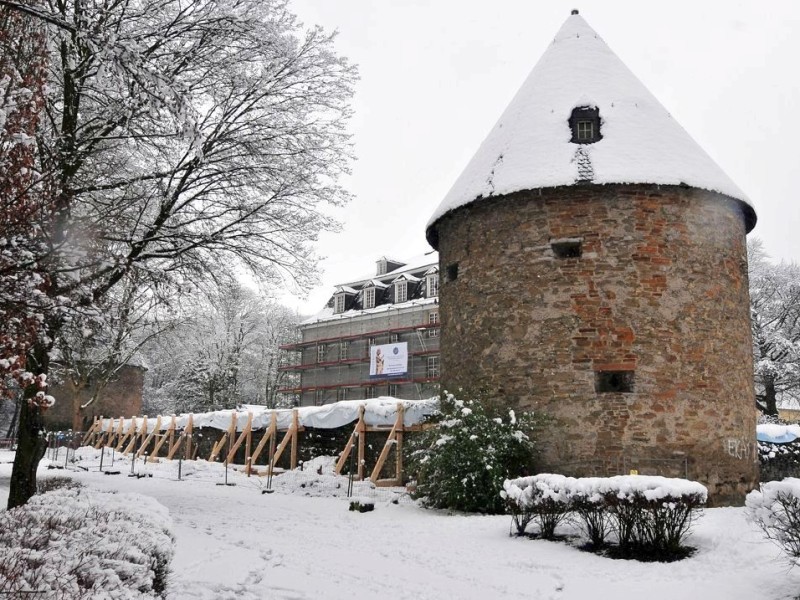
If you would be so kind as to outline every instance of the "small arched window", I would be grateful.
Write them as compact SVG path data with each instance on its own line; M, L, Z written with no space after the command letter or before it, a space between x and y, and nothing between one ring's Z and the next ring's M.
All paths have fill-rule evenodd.
M601 122L599 114L599 108L585 106L574 108L568 121L572 132L571 143L586 144L594 143L601 140L602 136L600 130Z

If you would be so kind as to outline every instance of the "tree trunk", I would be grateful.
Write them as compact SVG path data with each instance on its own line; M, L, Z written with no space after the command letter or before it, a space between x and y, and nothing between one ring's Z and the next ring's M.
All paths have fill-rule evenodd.
M20 404L20 414L17 438L17 448L11 476L9 497L7 508L11 509L24 504L37 492L37 485L36 474L39 463L46 451L46 434L42 416L42 408L33 400L39 390L34 382L24 389L24 396ZM46 373L48 365L48 350L38 342L33 352L33 357L28 359L28 371L35 373Z
M772 377L764 377L764 396L765 414L778 417L778 415L775 383Z
M82 400L82 393L84 386L80 384L76 384L71 380L69 386L71 392L72 420L72 430L76 432L82 431L83 427L83 418L84 416L81 408Z

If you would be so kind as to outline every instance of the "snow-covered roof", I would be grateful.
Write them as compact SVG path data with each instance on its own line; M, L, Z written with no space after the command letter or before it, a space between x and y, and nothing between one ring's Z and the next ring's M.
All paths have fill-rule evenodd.
M335 287L335 293L358 294L358 290L355 289L351 287L343 285L342 285Z
M377 279L373 279L366 282L362 285L362 289L364 288L375 287L384 289L390 286L384 283Z
M399 281L418 282L421 279L409 273L403 273L392 280L392 284Z
M573 185L588 182L584 171L578 172L579 162L590 161L593 174L589 181L596 184L644 183L687 186L718 192L740 201L749 207L748 228L755 224L753 206L747 197L677 122L576 11L566 21L551 44L429 221L429 241L436 221L450 211L483 198L524 190ZM599 110L602 140L590 144L574 144L568 120L576 107L595 107Z

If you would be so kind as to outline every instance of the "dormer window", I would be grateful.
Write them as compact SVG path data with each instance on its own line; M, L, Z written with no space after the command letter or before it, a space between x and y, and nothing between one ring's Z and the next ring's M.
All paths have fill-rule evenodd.
M586 144L594 143L602 139L600 132L601 123L598 108L585 106L574 108L568 121L572 132L571 143Z
M426 276L426 297L430 298L438 296L439 284L439 279L438 272L435 272Z
M344 293L340 293L335 295L334 300L334 313L337 314L343 313L345 310L346 295Z
M383 275L387 273L387 261L385 258L381 258L376 262L377 266L377 267L376 271L378 276Z
M407 282L403 280L395 282L395 303L402 303L407 301Z
M366 309L375 308L375 287L369 287L364 289L363 294L363 308Z

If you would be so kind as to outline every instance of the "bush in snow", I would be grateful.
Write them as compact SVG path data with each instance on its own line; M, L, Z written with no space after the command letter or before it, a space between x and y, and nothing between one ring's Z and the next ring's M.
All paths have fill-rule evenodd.
M774 481L761 484L759 490L754 490L747 495L746 502L749 518L762 529L767 538L775 542L789 557L793 564L800 564L800 479L787 478L782 481Z
M10 597L29 597L22 592L36 592L35 597L71 600L84 599L102 600L111 598L125 600L163 597L174 544L169 528L170 519L166 509L150 498L133 494L104 493L83 488L64 487L35 497L25 505L0 513L0 595Z
M501 493L501 497L505 500L512 515L512 521L519 535L524 534L526 528L529 523L534 522L538 524L540 529L540 536L545 539L554 539L556 526L567 517L571 508L571 487L566 476L554 474L542 474L536 476L514 480L522 485L518 494L509 497L507 485L508 479L504 484L504 489Z
M445 392L440 396L439 413L432 419L434 426L412 439L411 465L417 476L416 496L420 498L424 506L482 513L502 513L507 509L499 495L503 482L510 474L532 470L535 457L535 449L532 437L540 422L531 412L517 415L511 410L504 414L483 400L458 400L451 394Z
M684 541L693 521L706 501L707 491L701 484L687 480L645 476L621 476L605 478L575 478L549 474L539 475L504 481L503 496L511 508L514 521L519 534L524 533L526 525L534 520L539 523L541 537L552 538L557 524L569 513L585 532L592 547L598 550L605 545L607 535L611 530L616 533L618 545L617 554L624 557L648 560L672 560L686 555Z

